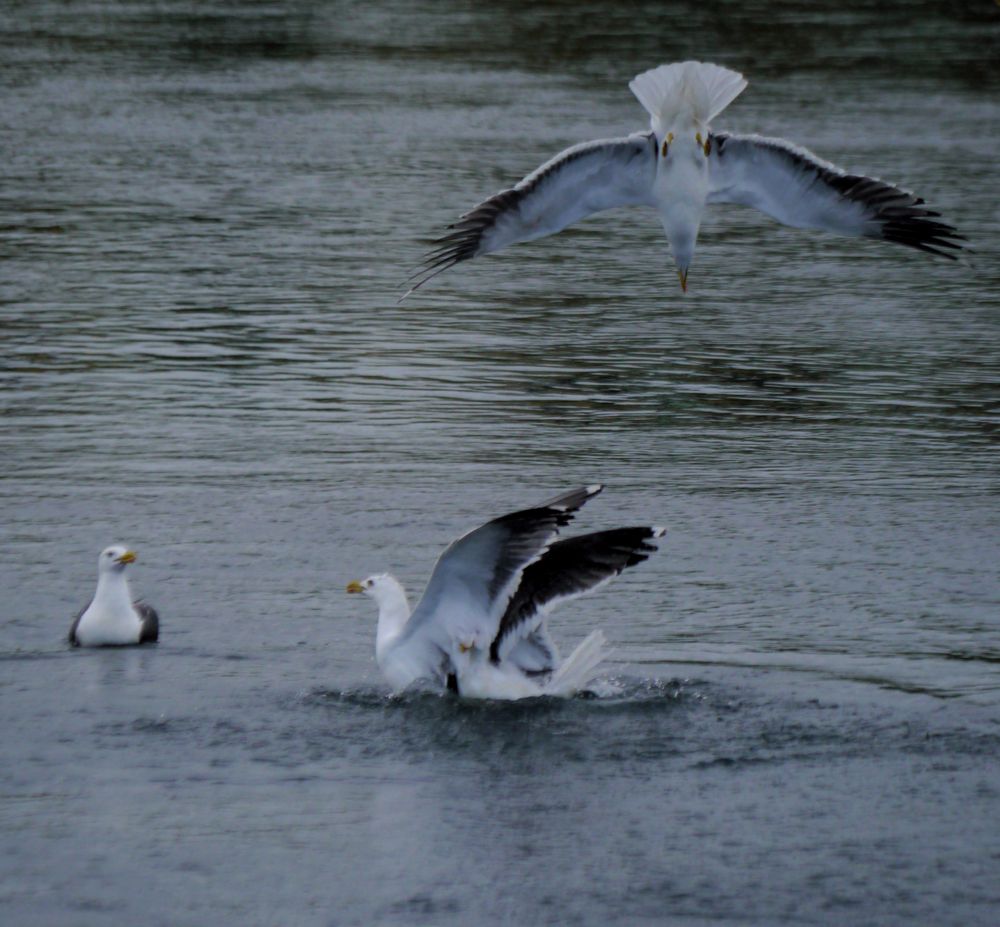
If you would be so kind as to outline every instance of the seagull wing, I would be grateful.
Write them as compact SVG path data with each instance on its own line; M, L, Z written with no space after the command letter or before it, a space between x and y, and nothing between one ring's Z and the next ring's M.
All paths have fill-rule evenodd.
M497 632L490 646L490 656L495 664L510 658L517 663L520 651L530 653L533 648L524 649L523 640L531 640L544 631L543 621L547 613L560 602L580 596L597 588L621 573L625 569L644 561L658 548L649 541L664 535L664 529L656 527L628 527L593 533L558 541L552 544L541 557L525 568L519 584L500 621ZM525 665L523 669L537 672L535 665Z
M634 134L624 138L591 141L568 148L527 176L516 185L485 200L449 227L453 231L436 241L423 266L413 277L414 282L404 298L435 276L462 261L499 250L514 243L534 240L560 231L577 221L596 212L619 206L653 205L652 186L656 171L656 141L652 132Z
M158 614L152 606L140 600L133 601L133 606L140 618L140 632L139 643L154 642L158 640L159 621Z
M441 656L451 654L459 644L471 644L486 650L497 631L498 622L526 566L536 559L580 507L602 490L602 485L591 485L556 497L538 506L499 517L468 533L448 546L436 564L424 594L392 649L392 658L412 666L411 675L441 676Z
M72 624L67 637L68 642L75 647L81 646L77 636L77 631L80 621L85 613L89 608L93 601L92 599L88 604L83 607L77 614Z
M560 663L559 653L543 622L533 631L515 641L508 649L505 656L505 662L516 667L527 676L546 676L552 673Z
M713 133L710 138L709 172L710 188L708 203L730 203L751 206L790 226L825 230L849 236L862 236L895 242L930 253L956 259L952 251L961 250L963 238L952 225L937 220L940 214L926 207L922 198L878 179L847 173L809 152L780 139Z

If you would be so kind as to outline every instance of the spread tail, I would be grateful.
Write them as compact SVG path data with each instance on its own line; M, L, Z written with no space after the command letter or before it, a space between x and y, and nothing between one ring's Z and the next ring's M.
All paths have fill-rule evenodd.
M610 654L610 650L606 645L606 640L601 630L595 630L584 639L558 668L545 688L545 693L549 695L569 696L585 688L593 680L595 668Z
M705 126L737 97L748 84L740 73L717 65L693 61L658 66L638 75L628 85L651 116L654 131L666 131L680 118L688 118L696 124Z

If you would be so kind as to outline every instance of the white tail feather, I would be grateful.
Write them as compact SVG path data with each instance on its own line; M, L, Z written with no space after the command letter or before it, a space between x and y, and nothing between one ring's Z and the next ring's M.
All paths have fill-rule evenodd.
M558 668L545 688L545 694L567 696L583 689L593 678L595 668L611 653L606 644L606 640L601 630L595 630L584 639Z
M687 61L657 67L637 75L628 85L651 116L654 131L665 131L681 119L687 119L704 127L740 94L748 84L742 75L729 69L709 63Z

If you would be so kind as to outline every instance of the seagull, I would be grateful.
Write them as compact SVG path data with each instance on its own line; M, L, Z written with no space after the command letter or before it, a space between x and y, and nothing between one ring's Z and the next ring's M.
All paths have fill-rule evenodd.
M133 645L157 641L159 625L157 612L145 602L132 600L125 572L126 566L136 561L136 553L117 544L102 551L98 561L98 583L93 599L76 617L69 632L68 640L71 645L88 647Z
M651 541L665 534L660 527L627 527L556 540L558 533L584 504L604 489L597 483L565 493L534 507L498 517L454 540L438 559L423 595L412 615L404 587L387 572L349 583L347 593L361 593L373 599L379 609L375 649L378 666L394 691L401 691L418 680L429 680L465 697L510 700L547 695L569 696L586 688L598 664L608 653L602 631L594 631L562 662L546 627L546 615L557 604L596 589L627 568L645 561L657 548Z
M509 245L549 236L596 212L619 206L649 206L657 211L669 244L684 292L705 206L723 202L756 208L785 225L890 241L954 260L964 238L911 192L877 179L848 173L784 139L712 131L710 124L748 85L742 74L714 64L688 61L660 66L637 75L628 85L650 116L651 131L581 143L564 150L513 186L483 201L449 227L452 231L437 241L402 299L442 272L463 261L501 250Z

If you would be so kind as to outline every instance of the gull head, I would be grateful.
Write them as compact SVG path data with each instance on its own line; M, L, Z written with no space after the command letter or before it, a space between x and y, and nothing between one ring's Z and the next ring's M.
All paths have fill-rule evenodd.
M135 552L121 545L113 545L103 550L100 555L98 564L99 574L108 573L122 573L127 565L133 563L136 559Z
M392 599L397 598L402 589L398 581L388 573L372 575L362 580L354 580L347 584L345 592L353 594L359 593L367 596L380 605Z
M395 672L387 661L392 646L404 628L409 618L410 610L404 588L394 577L387 573L373 575L361 580L350 581L346 588L347 593L364 595L372 599L378 607L378 619L375 646L377 660L384 673L392 679L391 674ZM401 683L403 688L408 684L409 680Z

